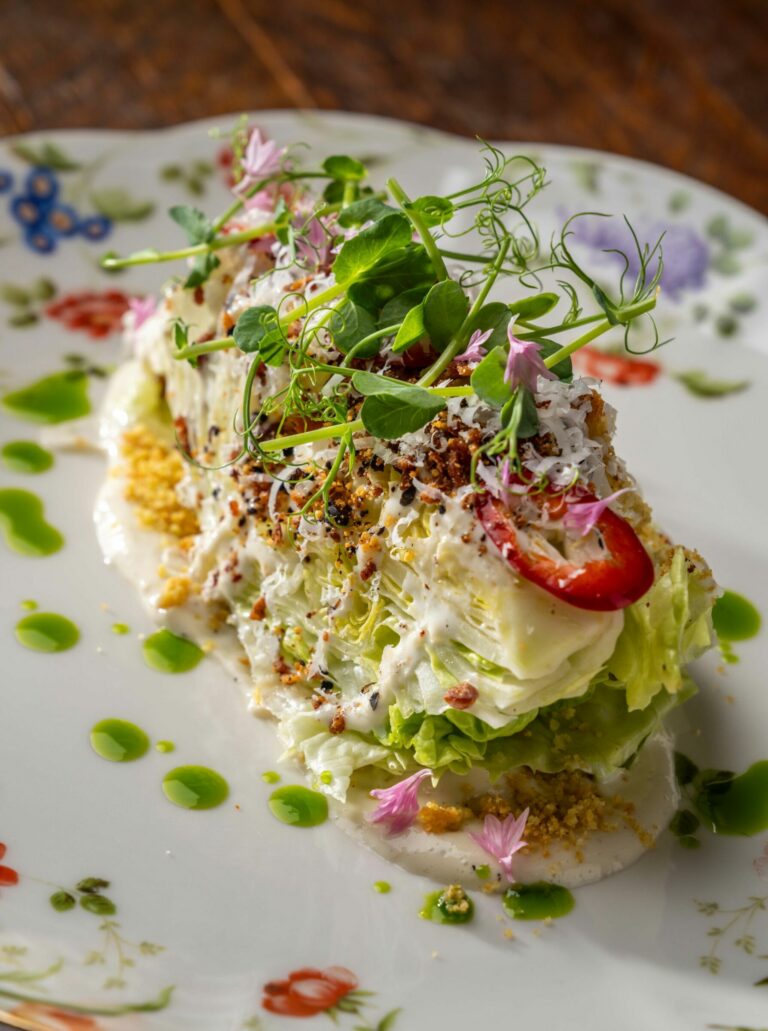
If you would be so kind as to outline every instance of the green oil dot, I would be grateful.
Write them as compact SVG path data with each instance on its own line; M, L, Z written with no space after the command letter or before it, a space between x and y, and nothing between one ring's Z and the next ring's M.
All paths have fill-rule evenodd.
M508 915L515 919L534 920L552 919L562 917L570 913L574 907L576 901L570 891L562 886L547 882L538 882L530 884L509 887L503 897L503 906Z
M32 441L14 441L6 443L0 452L3 461L6 467L15 472L31 474L39 474L48 470L53 464L53 455L48 451Z
M295 785L288 785L274 790L268 801L269 808L275 817L282 822L296 827L311 827L321 824L328 818L328 804L325 796L303 786Z
M44 377L17 391L6 394L2 399L3 406L14 415L27 420L41 423L54 424L88 415L91 409L88 393L88 376L83 370L69 370Z
M227 781L218 773L206 767L189 765L174 768L163 778L162 789L168 800L179 807L195 810L201 810L213 808L223 803L229 795L229 787Z
M713 610L713 622L717 633L721 640L730 642L747 640L757 635L760 629L762 620L760 613L754 605L745 597L735 592L726 590L721 597L716 600Z
M273 771L267 771L261 774L262 780L266 783L271 784L278 783L281 778L277 772Z
M0 494L0 528L3 532L7 545L13 550L21 554L34 557L41 557L55 553L63 547L64 540L59 531L45 520L43 503L37 496L28 491L15 489L1 489Z
M155 745L155 750L160 753L166 754L175 751L175 744L169 740L158 740Z
M374 891L380 894L388 894L391 890L391 886L388 882L384 881L378 881L373 884Z
M102 758L112 762L128 762L137 760L145 755L149 747L149 738L141 728L130 722L118 719L105 719L94 725L90 733L91 748Z
M326 785L330 785L333 780L333 775L330 771L326 770L321 772L320 776L320 780L322 784Z
M419 916L423 919L442 924L461 924L470 922L474 914L474 905L471 899L460 885L455 884L438 891L430 893L425 896L423 907L419 912Z
M126 635L130 633L130 626L124 623L116 622L112 624L111 630L114 634L119 635Z
M142 649L145 662L151 668L164 673L181 673L191 670L197 666L204 656L204 652L193 642L164 628L149 636L143 643Z
M489 865L483 864L475 867L475 873L477 877L481 880L487 880L491 874L491 870Z
M15 635L20 644L28 649L43 652L61 652L72 648L78 641L80 636L78 628L74 623L65 617L54 613L39 613L35 612L25 617L18 622L15 629Z
M29 599L21 601L20 605L21 608L27 611L35 611L38 607L38 603L34 600Z
M701 771L695 800L696 808L713 832L720 834L754 836L768 829L768 760L762 760L755 763L740 775L725 771Z

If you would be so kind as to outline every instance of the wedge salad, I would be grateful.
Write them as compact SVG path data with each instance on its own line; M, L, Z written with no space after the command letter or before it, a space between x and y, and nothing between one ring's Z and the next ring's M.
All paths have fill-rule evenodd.
M478 181L450 194L413 197L393 178L377 190L360 160L340 154L321 161L242 126L235 132L235 198L218 219L183 205L169 212L189 239L179 250L107 257L107 268L188 259L187 271L168 280L158 299L140 300L126 318L127 358L114 376L101 422L111 468L95 513L103 551L133 579L156 617L220 656L245 686L251 710L272 716L284 749L304 762L312 789L328 796L335 819L372 847L414 869L453 880L487 865L493 884L547 878L567 885L592 880L625 866L651 845L676 808L671 741L662 719L695 691L685 666L712 644L711 610L718 591L704 558L664 535L612 444L615 412L600 394L598 382L574 374L570 355L600 337L635 351L658 345L653 317L663 268L660 245L636 240L638 275L612 287L595 281L576 259L571 220L552 241L540 239L528 208L546 184L546 172L533 160L479 144Z

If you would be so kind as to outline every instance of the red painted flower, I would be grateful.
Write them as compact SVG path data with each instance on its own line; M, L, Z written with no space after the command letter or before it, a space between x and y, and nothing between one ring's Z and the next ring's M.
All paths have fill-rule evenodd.
M87 1016L67 1012L56 1007L42 1003L32 1002L26 1002L11 1011L12 1015L24 1020L33 1022L36 1027L44 1027L53 1031L104 1031L103 1025ZM31 1026L25 1023L24 1026Z
M19 880L19 876L16 870L10 867L4 865L0 865L0 887L15 886ZM3 843L0 843L0 861L4 858L7 848Z
M129 307L130 297L118 290L94 291L85 290L68 294L49 304L45 309L46 316L61 322L68 330L85 332L93 338L103 338L121 329L122 317Z
M237 182L233 169L234 163L234 152L231 146L225 145L218 150L216 157L216 164L220 171L223 180L226 186L231 189Z
M344 967L337 966L320 970L312 968L305 968L293 972L284 980L270 982L264 986L262 1005L268 1011L282 1015L297 1017L310 1017L330 1010L357 988L358 982L354 974Z
M614 385L624 386L647 385L654 381L662 370L661 364L627 354L610 354L591 347L584 347L573 355L573 362L580 374L597 378Z

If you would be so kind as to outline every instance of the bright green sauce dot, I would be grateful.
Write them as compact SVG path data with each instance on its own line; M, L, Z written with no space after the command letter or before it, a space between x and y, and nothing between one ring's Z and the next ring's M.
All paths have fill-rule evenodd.
M378 881L373 884L374 891L380 894L388 894L391 890L391 886L388 882L384 881Z
M266 771L261 775L264 782L270 784L278 783L281 778L279 774L274 771Z
M430 893L425 896L423 908L419 911L419 916L423 919L443 924L460 924L469 922L474 916L474 905L471 899L460 885L450 885L444 889Z
M752 765L741 775L714 772L710 775L706 770L701 775L701 781L695 801L698 811L714 832L719 834L752 836L768 829L768 761L764 760Z
M44 377L17 391L6 394L2 399L3 406L18 417L39 423L54 424L88 415L91 409L88 393L88 378L85 372L78 370L69 370Z
M155 745L155 750L160 753L169 753L175 751L175 745L172 741L166 740L158 740Z
M21 602L20 605L21 608L27 611L33 611L38 608L38 604L35 600L28 599Z
M193 642L185 638L179 636L164 628L150 635L143 644L142 650L146 664L151 668L164 673L182 673L195 668L204 656L204 652Z
M717 599L713 608L713 622L716 631L721 640L729 642L747 640L757 635L761 627L761 615L755 606L745 597L735 592L725 591L723 595Z
M321 772L320 777L320 781L325 785L330 785L333 780L333 775L330 771L326 770Z
M149 747L149 738L141 728L130 722L117 719L105 719L94 725L90 733L91 748L102 758L112 762L128 762L137 760L145 755Z
M162 789L169 801L180 807L195 810L202 810L217 807L229 797L229 787L227 781L219 774L213 770L203 766L180 766L170 771L163 779Z
M559 885L546 882L537 882L532 884L511 886L503 895L503 905L508 915L515 919L530 920L539 920L563 917L571 912L575 904L574 898L569 890Z
M481 880L486 880L490 877L491 871L490 866L484 864L475 867L475 873L477 877Z
M15 489L1 489L0 494L0 528L3 532L7 545L13 550L24 555L36 557L47 556L60 550L64 542L62 535L45 520L43 503L37 496L27 491Z
M5 444L0 452L3 461L7 468L15 472L37 474L47 471L53 464L53 454L32 441L13 441Z
M124 623L118 622L113 623L111 628L113 633L117 635L125 635L130 633L130 626Z
M15 629L15 635L20 644L28 649L43 652L60 652L73 648L80 638L78 627L67 618L54 613L34 613L25 617L18 622Z
M274 816L283 823L298 827L312 827L321 824L328 818L328 804L325 796L303 786L293 785L287 785L274 791L270 796L268 803L270 809Z

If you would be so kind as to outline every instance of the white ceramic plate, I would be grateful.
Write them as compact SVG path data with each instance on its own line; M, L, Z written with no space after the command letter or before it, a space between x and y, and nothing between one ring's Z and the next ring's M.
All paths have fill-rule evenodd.
M422 898L434 885L396 869L348 840L332 824L301 831L277 823L268 810L262 772L280 768L285 782L301 781L298 769L280 766L273 728L247 714L239 692L213 660L182 676L163 675L145 667L138 638L152 629L133 592L100 558L90 512L105 467L99 454L65 452L50 471L35 477L0 469L0 485L37 492L67 545L50 558L25 558L0 543L2 671L0 675L0 904L0 1008L16 1013L17 1026L96 1031L278 1031L297 1020L327 1027L323 1009L336 998L338 1027L346 1029L583 1028L594 1031L763 1027L768 1023L768 987L753 986L768 974L768 881L759 860L766 840L701 835L702 848L686 852L670 835L633 868L578 893L574 914L551 925L513 924L504 916L498 899L476 891L477 917L466 927L439 927L417 918ZM537 145L529 147L548 167L553 185L534 203L533 215L548 233L563 216L584 209L626 214L643 229L666 224L668 273L659 312L661 333L677 340L653 358L661 368L630 373L653 382L605 389L620 411L618 449L639 478L662 526L707 556L719 580L768 612L768 549L765 542L768 226L760 216L723 195L666 170L603 154ZM179 240L165 208L192 199L212 213L225 205L224 172L207 122L152 133L80 132L46 134L0 143L0 390L4 393L65 366L65 355L78 354L97 367L117 361L120 334L90 335L115 323L124 302L104 291L135 295L156 289L164 272L151 267L108 278L95 259L108 248L122 252ZM275 112L258 114L258 122L281 142L305 141L323 153L348 152L370 158L377 182L394 172L413 193L454 189L479 166L475 144L405 124L360 116ZM696 672L702 691L678 718L681 748L701 764L740 770L768 753L765 635L738 647L740 663L723 668L713 656ZM105 763L89 747L89 728L105 716L127 719L176 744L174 754L151 752L135 764ZM166 770L181 763L202 763L220 771L232 786L228 804L203 813L170 806L159 786ZM13 638L25 598L72 618L81 628L80 644L52 656L23 649ZM115 914L54 910L48 898L90 876L107 880ZM341 968L352 974L315 974L305 992L308 1014L280 1017L263 1008L265 984L279 997L295 970ZM57 165L48 184L67 205L53 218L27 199L30 161ZM716 380L748 380L742 392L714 399L692 395L674 375L696 368ZM0 441L36 437L38 428L2 413ZM372 890L379 879L392 883L386 896ZM115 620L130 625L130 634L114 635ZM103 384L90 377L94 405ZM100 209L114 220L86 219ZM39 222L28 233L17 219Z

